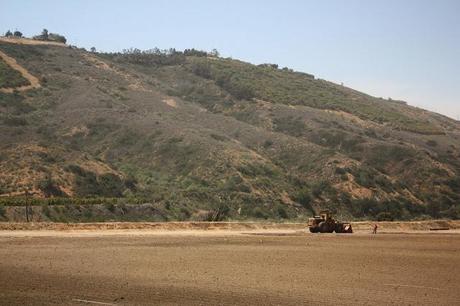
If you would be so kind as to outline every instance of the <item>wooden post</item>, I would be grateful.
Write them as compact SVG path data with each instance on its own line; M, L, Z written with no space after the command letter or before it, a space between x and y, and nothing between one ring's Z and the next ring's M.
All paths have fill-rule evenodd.
M26 222L29 222L29 196L28 198L29 194L27 189L25 193L26 199Z

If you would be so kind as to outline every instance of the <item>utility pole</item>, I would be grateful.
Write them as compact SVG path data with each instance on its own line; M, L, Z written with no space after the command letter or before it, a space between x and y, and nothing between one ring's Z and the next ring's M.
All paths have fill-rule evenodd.
M26 222L29 222L29 193L27 188L25 193L26 199Z

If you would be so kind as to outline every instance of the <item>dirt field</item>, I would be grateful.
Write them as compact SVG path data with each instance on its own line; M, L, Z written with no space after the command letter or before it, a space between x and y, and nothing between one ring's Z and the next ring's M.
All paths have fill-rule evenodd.
M43 305L47 304L66 305L201 304L290 305L299 304L382 305L386 304L415 305L456 305L460 299L460 235L456 233L416 233L371 235L365 232L349 235L323 234L310 234L303 231L289 229L277 230L270 228L262 230L187 230L165 231L127 229L121 230L94 230L58 231L54 230L0 231L0 285L0 305Z

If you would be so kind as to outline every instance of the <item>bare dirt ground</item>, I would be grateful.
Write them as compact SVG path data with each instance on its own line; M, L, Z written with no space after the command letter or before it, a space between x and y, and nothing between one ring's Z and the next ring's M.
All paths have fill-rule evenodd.
M10 38L2 36L0 39L1 42L11 43L25 45L50 45L57 46L66 47L67 45L63 43L50 41L43 41L26 38L16 38L12 37Z
M172 230L123 228L104 230L67 230L0 230L0 305L143 305L150 304L173 305L230 305L292 305L296 304L333 305L456 305L460 299L460 235L455 232L432 233L428 232L368 234L367 230L353 234L310 234L289 225L279 229L264 225L237 229L228 227L220 230L184 228L176 225Z

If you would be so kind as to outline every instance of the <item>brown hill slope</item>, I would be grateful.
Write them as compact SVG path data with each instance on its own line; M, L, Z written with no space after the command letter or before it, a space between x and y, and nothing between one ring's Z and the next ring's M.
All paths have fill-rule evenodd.
M143 53L135 50L124 54L95 54L71 47L23 45L0 42L0 50L14 59L40 80L42 88L20 93L0 94L0 193L5 203L22 202L9 196L28 193L38 197L71 197L73 203L90 196L120 198L119 202L153 202L164 217L174 219L205 218L210 210L232 218L296 218L323 208L329 208L349 217L407 218L428 216L457 218L459 214L460 174L460 125L457 121L395 101L382 100L308 75L269 65L256 66L234 60L211 57L195 50Z

